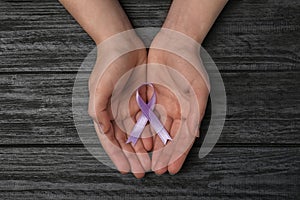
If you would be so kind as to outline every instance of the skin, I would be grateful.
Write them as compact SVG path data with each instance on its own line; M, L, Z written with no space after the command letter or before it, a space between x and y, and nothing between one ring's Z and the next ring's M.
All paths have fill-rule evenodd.
M150 168L157 174L162 174L168 171L172 174L178 173L191 147L190 141L186 143L182 140L166 144L175 149L177 145L181 146L188 145L185 152L182 155L170 154L157 153L164 146L156 134L153 138L145 138L139 139L138 143L134 146L126 143L127 135L116 124L112 116L109 104L114 85L120 77L131 69L142 64L151 63L156 63L166 65L171 67L183 74L190 83L195 91L200 110L200 116L196 119L187 119L187 120L200 122L204 113L209 92L201 76L196 76L193 72L193 67L183 59L171 53L156 49L150 48L148 55L145 49L136 50L122 56L112 63L104 75L99 78L99 70L101 67L101 55L98 56L95 66L90 78L89 85L90 96L89 111L90 116L94 119L95 128L101 143L105 150L121 173L126 173L130 171L138 178L142 178ZM125 13L117 0L59 0L63 5L98 45L113 35L133 28ZM201 44L217 17L225 5L228 0L190 0L186 1L180 0L174 0L171 7L163 27L177 31L187 35ZM171 91L163 87L156 85L155 88L157 92L157 103L163 105L166 113L166 118L165 127L169 132L172 138L177 134L180 120L179 104ZM132 96L130 103L130 116L122 116L124 121L129 117L136 120L140 114L139 109ZM134 33L129 41L124 38L124 44L135 50L136 42L140 40ZM152 149L154 150L152 161L144 153ZM146 88L141 92L144 99L151 96ZM159 33L153 42L162 40ZM191 141L193 142L196 134L192 134ZM112 148L111 144L114 144L116 148ZM146 69L151 71L151 66Z
M201 44L221 11L227 2L227 0L190 0L186 1L178 0L174 0L170 9L167 17L163 26L165 28L180 32L192 38L196 41ZM198 101L200 115L198 119L195 119L200 123L204 113L209 93L202 77L193 73L194 69L190 64L180 57L169 52L156 49L150 47L148 58L148 63L156 63L169 66L180 72L191 84L196 94ZM173 144L169 143L168 145L174 145L174 149L176 149L176 145L180 146L185 145L189 145L186 151L180 157L173 152L173 156L158 150L165 147L157 136L154 139L154 151L152 159L152 169L156 174L160 175L168 171L171 174L176 174L181 168L191 147L190 141L184 144L182 139L178 141L179 144ZM162 87L156 86L157 94L158 98L157 103L165 106L167 111L167 123L166 127L173 139L176 134L186 135L184 132L178 133L178 127L182 122L180 118L181 113L179 112L180 108L179 104L169 103L173 96L171 92ZM158 34L152 43L157 43L167 38L161 38L160 34ZM150 66L147 72L151 71ZM176 102L175 98L171 102ZM190 51L188 48L186 51Z
M167 51L153 49L149 52L148 61L147 76L158 76L158 74L163 74L162 80L169 76L168 83L173 82L173 92L161 85L156 84L154 85L157 96L157 103L163 107L165 112L163 114L166 120L165 127L174 141L167 143L168 150L157 135L155 136L152 160L152 169L158 176L168 171L171 174L175 174L180 170L189 151L195 139L199 134L199 129L198 125L201 121L204 115L209 92L208 88L201 74L190 63L179 56ZM183 75L190 85L192 87L187 87L182 84L177 82L178 78L172 74L169 70L162 71L156 64L167 66L173 69ZM196 100L198 103L198 111L195 111L190 105L194 105ZM183 99L183 104L179 103L178 98ZM197 99L192 98L192 90ZM176 89L177 96L173 95ZM175 136L180 139L175 140ZM180 125L184 128L179 129ZM148 92L148 98L150 95Z
M131 29L133 29L126 15L117 0L60 0L63 5L84 29L88 33L98 46L98 54L95 66L89 80L89 90L90 94L89 105L89 114L94 120L95 128L101 143L106 152L114 163L117 169L122 173L127 173L132 171L136 178L142 178L151 167L151 162L149 156L143 156L135 155L135 153L144 153L148 150L152 149L152 139L140 139L136 145L126 144L126 134L117 125L112 117L110 106L110 99L115 84L120 77L131 69L142 64L146 64L147 56L146 49L135 50L120 57L111 64L102 76L100 76L100 69L103 68L101 57L109 56L118 54L118 47L112 47L109 44L109 50L99 48L107 48L101 46L102 42L108 38L118 33ZM130 49L136 49L136 45L142 42L134 33L127 38L123 38L122 44ZM139 109L136 104L132 99L129 106L130 110L130 117L135 118L139 113ZM122 116L125 121L129 116ZM105 56L100 54L104 52Z

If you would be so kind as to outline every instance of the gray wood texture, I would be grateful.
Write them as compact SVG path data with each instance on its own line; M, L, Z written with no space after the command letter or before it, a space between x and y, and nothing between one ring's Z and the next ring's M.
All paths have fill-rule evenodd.
M190 154L180 173L174 176L166 174L159 176L152 173L147 174L145 178L140 180L135 179L131 174L122 175L103 165L82 148L10 148L0 149L1 170L0 185L0 199L20 199L24 198L33 199L107 199L111 198L124 199L140 198L151 199L194 199L198 198L227 199L298 199L298 190L299 160L295 162L298 158L299 148L251 148L246 147L238 148L215 148L207 158L198 160L196 148Z
M228 104L227 109L227 119L219 143L253 143L300 144L300 140L299 105L300 94L296 85L300 85L299 72L273 72L267 73L261 72L255 73L233 72L221 73L225 84ZM48 74L29 74L1 75L0 84L0 92L2 99L2 107L6 109L0 110L1 133L0 144L61 144L82 144L74 126L72 107L72 92L74 81L76 74ZM88 80L88 73L82 81L83 86L78 90L84 90ZM209 121L209 114L205 117ZM205 123L203 129L207 127Z
M224 129L217 145L209 155L199 161L197 154L202 138L197 140L181 172L174 176L166 174L159 177L150 172L143 180L136 180L131 174L122 175L99 162L85 149L77 134L72 115L72 90L75 78L81 64L86 56L95 46L93 42L76 22L56 0L0 0L0 199L164 199L299 199L300 177L300 93L299 89L300 49L299 43L300 33L300 1L296 0L242 0L229 2L212 28L203 45L215 61L222 75L227 93L227 116ZM162 26L172 0L120 0L134 27L157 27ZM209 111L202 125L204 133L209 121Z
M213 27L204 44L205 47L217 63L220 70L279 70L299 70L296 65L300 63L299 47L297 40L300 36L299 29L300 23L299 4L298 0L272 0L268 2L256 0L252 1L230 1ZM0 5L2 15L0 17L1 41L0 68L1 72L52 71L76 72L85 57L94 47L93 42L82 29L63 8L56 0L36 1L1 1ZM169 8L170 0L148 0L144 1L138 0L121 0L122 3L135 27L157 27L161 26Z

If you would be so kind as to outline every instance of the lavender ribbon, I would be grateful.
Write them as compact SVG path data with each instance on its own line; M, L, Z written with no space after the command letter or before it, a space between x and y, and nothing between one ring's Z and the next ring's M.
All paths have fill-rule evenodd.
M130 134L130 136L127 141L126 143L130 143L131 142L135 145L142 132L146 125L148 121L155 131L159 136L163 143L164 144L166 144L168 140L172 140L172 139L166 130L153 111L156 101L156 94L153 85L150 83L146 83L148 84L144 84L137 89L136 94L136 101L138 105L142 112L142 114L138 120ZM148 85L152 87L153 89L153 94L149 102L146 104L139 94L139 90L143 85Z

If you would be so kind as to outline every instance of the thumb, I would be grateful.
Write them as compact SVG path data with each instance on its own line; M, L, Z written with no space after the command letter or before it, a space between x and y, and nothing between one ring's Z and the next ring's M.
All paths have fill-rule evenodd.
M97 112L96 110L96 119L94 119L98 125L99 128L102 133L108 133L112 127L112 124L111 124L109 115L107 111L103 111Z
M107 108L108 106L108 101L109 97L105 96L102 92L100 95L92 95L90 96L89 105L89 114L94 121L98 126L98 127L102 133L106 133L110 131L111 127L111 122L110 120L111 118Z

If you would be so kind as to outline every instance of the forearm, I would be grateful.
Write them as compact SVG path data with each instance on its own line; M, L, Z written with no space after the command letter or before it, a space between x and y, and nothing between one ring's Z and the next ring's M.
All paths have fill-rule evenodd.
M173 0L173 2L163 27L175 30L183 33L191 37L200 43L204 40L211 27L227 2L227 0Z
M102 41L115 34L132 28L132 27L125 13L117 0L59 0L61 3L76 20L92 38L95 42L97 44L101 43Z

